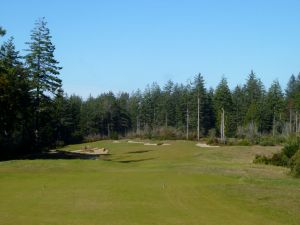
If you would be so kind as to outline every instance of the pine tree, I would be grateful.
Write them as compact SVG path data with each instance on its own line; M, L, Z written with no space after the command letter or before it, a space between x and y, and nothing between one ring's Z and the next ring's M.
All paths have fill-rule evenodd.
M175 103L173 100L173 92L174 84L170 79L165 86L163 90L163 115L161 116L164 116L165 127L169 126L173 126L176 124L175 117Z
M151 111L150 115L152 116L152 121L151 125L152 129L158 128L163 122L165 117L161 114L162 102L161 104L162 92L160 87L155 81L151 86L150 92L151 104Z
M117 127L116 131L124 136L126 136L127 133L131 127L131 120L129 112L129 94L124 92L125 93L121 93L117 100L117 104L120 110L119 115L117 115L118 119Z
M252 70L249 75L246 83L243 90L245 95L245 105L247 109L245 117L245 122L246 126L249 122L251 124L255 124L259 127L260 126L259 121L260 123L259 113L260 103L262 103L261 99L262 100L265 94L264 86L263 85L260 79L256 78L256 76Z
M4 36L6 32L1 26L0 29L0 37ZM0 62L0 73L4 73L4 65L3 67L1 60ZM2 81L0 77L0 84L4 82Z
M152 93L150 86L148 85L144 91L141 105L141 120L143 123L143 129L148 135L150 134L152 129L153 129L154 121L156 116L155 115L155 110Z
M286 90L286 95L288 99L293 98L293 97L295 93L297 88L297 84L295 76L292 74L288 82Z
M287 111L289 119L289 133L292 133L294 129L292 124L295 111L295 102L298 88L299 84L299 74L297 78L292 74L287 85L286 92L287 109L288 109Z
M37 99L39 102L39 98L49 92L55 94L57 90L61 89L61 79L58 78L60 68L58 65L59 63L54 57L55 46L52 44L51 39L50 31L47 27L47 23L44 18L42 18L35 22L35 27L32 31L31 36L31 42L26 43L30 47L26 50L29 52L26 56L26 62L33 82L33 86L35 90Z
M15 38L11 37L1 46L0 51L0 55L3 66L9 68L20 66L22 65L21 60L21 56L19 56L19 51L16 51L14 43L14 39Z
M222 113L222 110L224 110L225 117L225 131L226 135L233 136L235 131L233 120L232 111L233 113L233 105L231 93L229 88L228 85L226 78L223 77L216 89L214 97L214 106L217 117L217 126L220 126L220 122Z
M245 117L246 108L245 103L245 96L243 90L240 86L236 86L236 87L233 91L232 96L233 108L232 112L234 127L234 128L237 132L239 126L240 127L243 126L243 122Z
M268 116L268 131L272 131L273 136L276 132L282 130L281 126L280 128L279 126L282 121L285 106L284 103L284 95L282 91L281 87L278 81L279 80L275 80L272 84L268 91L266 98L266 105L265 109L263 113Z
M0 66L1 64L0 78L0 146L6 143L5 148L0 147L0 149L10 149L17 150L17 146L25 146L25 142L29 142L31 137L31 129L30 125L31 117L31 95L30 93L28 76L21 62L21 58L18 51L16 51L15 46L13 42L13 38L11 38L0 47ZM27 150L31 149L27 144L26 149Z
M191 97L189 102L190 110L189 108L190 116L190 120L191 128L193 128L197 130L197 139L201 136L207 134L208 130L213 127L211 127L212 107L213 106L209 104L209 101L207 91L204 84L204 79L200 72L199 74L194 77L194 80L192 84L192 90Z
M0 28L0 37L5 35L6 33L6 32L1 26Z
M131 123L132 121L132 127L134 132L138 135L140 135L141 121L141 109L142 95L140 90L136 90L138 91L132 93L129 99L128 107Z
M47 27L47 23L44 18L43 18L36 21L35 26L31 33L31 41L26 43L29 47L27 50L29 53L25 56L28 69L31 78L32 84L33 92L35 96L35 103L36 113L35 117L36 137L37 146L39 141L40 117L40 113L42 110L42 102L49 102L49 94L57 94L57 92L61 87L61 81L58 77L60 68L58 65L58 61L54 57L55 46L52 44L51 39L50 31Z

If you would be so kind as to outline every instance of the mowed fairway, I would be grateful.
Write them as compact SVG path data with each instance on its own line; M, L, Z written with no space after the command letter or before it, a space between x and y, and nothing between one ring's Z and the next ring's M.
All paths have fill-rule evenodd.
M202 148L195 146L195 142L171 141L169 146L147 146L125 142L115 143L111 141L100 141L88 145L108 148L111 154L99 160L21 160L0 162L0 225L7 225L132 225L201 225L225 225L244 225L300 224L300 180L289 177L287 168L252 164L255 153L268 153L279 151L279 147L236 147ZM68 146L63 150L73 150L80 149L83 145Z

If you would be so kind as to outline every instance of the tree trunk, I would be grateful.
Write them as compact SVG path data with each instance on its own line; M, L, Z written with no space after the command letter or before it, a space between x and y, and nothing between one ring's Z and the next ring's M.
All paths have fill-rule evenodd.
M289 121L290 125L289 123L290 135L292 132L292 110L290 107L290 123Z
M275 135L276 124L275 111L275 107L273 107L273 122L272 131L274 137Z
M188 141L189 137L189 111L187 106L187 109L186 114L187 112L186 119L186 138Z
M275 116L275 112L273 115L273 130L272 128L273 132L273 136L275 136L275 127L276 123Z
M39 130L40 110L40 56L38 56L37 65L38 66L37 71L37 78L36 76L37 81L36 92L37 90L36 97L36 101L35 124L35 138L36 146L39 147Z
M297 134L298 130L298 112L296 112L295 119L295 131Z
M225 142L225 112L223 108L222 107L221 119L220 130L221 136L221 140L224 144Z
M139 134L139 119L137 115L136 120L136 134Z
M165 126L168 127L168 114L166 112L165 119Z
M200 136L200 99L198 95L198 113L197 128L197 139L199 142Z
M108 138L110 138L110 124L108 122L107 127Z

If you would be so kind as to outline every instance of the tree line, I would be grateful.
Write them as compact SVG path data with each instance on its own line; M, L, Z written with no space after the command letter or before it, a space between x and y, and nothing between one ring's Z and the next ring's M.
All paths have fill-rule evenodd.
M101 94L97 97L90 96L85 100L76 95L69 96L64 93L61 80L59 76L61 68L54 56L55 48L46 22L44 18L36 21L27 45L26 54L22 55L16 49L12 38L2 42L0 53L0 148L2 157L29 153L71 143L108 138L131 137L177 139L198 139L204 137L222 137L224 142L228 138L243 138L254 139L265 135L274 136L286 136L298 133L300 129L300 75L290 77L286 90L283 90L276 79L268 90L252 70L246 80L245 84L236 86L232 91L229 87L227 80L223 77L215 89L207 88L203 77L200 73L194 76L193 80L185 84L178 84L170 80L165 85L161 86L156 83L149 85L143 90L138 90L132 93L123 92L116 94L110 92ZM5 30L0 27L0 36L5 36Z

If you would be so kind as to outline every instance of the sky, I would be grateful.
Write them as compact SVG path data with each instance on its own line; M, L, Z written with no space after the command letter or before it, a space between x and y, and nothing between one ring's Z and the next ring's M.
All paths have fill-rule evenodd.
M0 25L7 30L7 34L0 42L13 35L17 49L23 54L26 47L24 43L28 41L35 22L38 18L45 17L53 37L52 41L56 47L55 56L63 68L60 76L63 81L63 88L67 94L76 94L86 97L90 95L96 96L102 92L112 91L116 93L123 91L131 92L138 89L142 90L149 84L156 82L162 86L170 79L176 82L185 84L200 72L204 77L206 86L215 88L223 76L227 78L231 88L243 83L252 69L268 88L276 78L284 89L289 78L293 74L297 75L300 71L300 0L294 0L188 0L126 0L109 0L105 1L97 0L26 0L0 0Z

